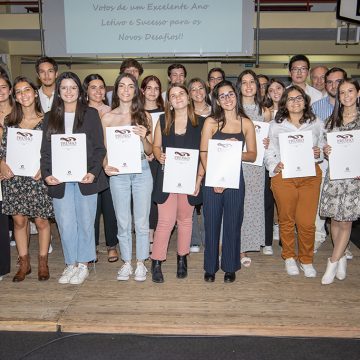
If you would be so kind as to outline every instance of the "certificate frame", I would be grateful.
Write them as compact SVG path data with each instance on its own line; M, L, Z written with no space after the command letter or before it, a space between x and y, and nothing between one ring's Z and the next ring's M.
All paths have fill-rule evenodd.
M168 147L166 149L166 157L164 171L163 192L193 195L195 191L197 173L199 161L199 150L195 149L174 148Z
M15 176L34 177L40 169L40 152L43 132L41 130L37 130L14 128L9 127L7 130L7 145L6 162Z
M87 153L86 134L82 133L77 134L55 134L51 135L52 172L52 175L61 182L81 182L83 178L87 173Z

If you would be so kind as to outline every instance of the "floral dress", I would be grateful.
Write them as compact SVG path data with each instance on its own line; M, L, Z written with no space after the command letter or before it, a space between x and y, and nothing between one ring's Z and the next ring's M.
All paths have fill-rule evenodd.
M47 188L42 179L36 181L31 177L19 176L15 176L10 179L2 181L3 198L2 209L2 213L9 215L15 215L19 214L33 218L37 217L42 218L53 218L54 214L52 200L47 193ZM5 125L0 150L0 157L6 159L7 132L7 128ZM42 130L42 121L41 121L31 130Z
M324 184L321 196L320 207L320 216L332 218L337 221L356 221L360 216L360 180L354 179L346 179L330 180L329 173L329 169L328 169L325 177ZM331 130L327 132L359 130L360 128L360 112L358 112L357 117L351 122L337 128L335 127ZM353 154L353 156L357 156L360 154Z

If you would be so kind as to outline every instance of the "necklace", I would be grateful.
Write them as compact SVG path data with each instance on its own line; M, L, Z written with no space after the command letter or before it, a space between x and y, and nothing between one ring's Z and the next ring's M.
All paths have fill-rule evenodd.
M196 109L196 106L195 108L195 112L200 113L201 113L206 110L208 109L209 105L205 103L205 106L200 110Z
M346 117L351 117L357 115L357 113L345 114L344 112L343 116Z

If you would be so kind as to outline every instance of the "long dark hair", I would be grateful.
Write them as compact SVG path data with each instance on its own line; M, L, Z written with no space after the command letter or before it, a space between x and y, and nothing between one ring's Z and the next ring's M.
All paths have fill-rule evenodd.
M135 91L132 101L130 109L131 117L131 125L142 125L146 127L150 132L150 128L148 120L144 107L141 96L141 92L136 79L132 74L126 73L121 73L117 78L115 82L114 87L112 98L112 109L117 108L120 104L120 100L118 94L118 90L120 82L124 78L129 78L133 82Z
M90 82L94 80L98 80L102 81L103 84L105 89L106 89L106 84L102 76L98 74L90 74L86 76L83 82L83 89L88 103L88 99L87 93ZM109 105L108 100L106 94L103 100L103 102L104 104Z
M274 105L272 100L269 94L269 89L272 84L276 83L280 85L285 91L286 87L282 81L278 79L274 78L271 78L268 83L266 87L264 102L264 106L268 108L270 108Z
M168 100L165 105L165 125L164 132L165 136L170 134L170 130L173 125L175 121L175 111L172 106L169 100L170 99L169 95L171 90L176 87L183 89L186 93L188 97L188 104L187 109L188 119L190 119L190 121L193 127L197 127L198 125L198 118L195 114L194 109L192 102L190 99L189 92L185 85L183 84L173 83L175 84L170 84L167 90L166 97Z
M85 112L88 107L85 98L84 93L79 77L75 73L71 72L64 72L56 79L55 86L55 90L53 103L50 111L47 135L49 138L51 134L60 134L64 133L65 129L64 124L64 119L65 111L64 102L60 95L60 90L61 82L66 79L70 79L74 81L78 88L78 97L76 107L74 125L77 131L82 125L84 120L84 116Z
M164 110L164 101L162 95L162 90L161 83L158 77L157 77L153 75L149 75L151 76L146 76L143 80L140 87L143 92L144 92L147 86L150 81L155 81L156 83L159 87L159 95L156 100L156 107L162 111ZM145 96L142 94L144 105L145 103Z
M18 83L24 82L28 83L35 93L35 111L37 115L40 119L43 115L36 85L28 78L24 76L19 76L15 78L12 89L12 94L13 98L16 98L15 93L15 88ZM21 104L16 101L15 102L10 113L5 117L5 121L8 126L14 126L19 125L22 120L24 115ZM6 80L5 76L2 78Z
M290 87L286 88L279 102L279 108L276 114L275 118L275 122L280 123L289 118L289 114L288 110L286 106L288 98L290 92L296 90L300 93L304 100L304 106L303 115L299 122L301 124L309 122L315 121L316 117L311 108L310 103L310 98L305 92L302 88L296 85L291 85Z
M253 78L255 82L256 86L256 93L254 97L254 102L258 107L258 111L259 115L262 115L263 107L260 85L259 81L255 72L249 69L248 70L244 70L238 77L236 84L236 88L239 96L239 100L242 107L243 107L243 100L242 98L243 96L241 92L241 88L242 80L245 75L251 75Z
M354 85L355 88L358 93L360 89L360 85L356 79L344 78L346 79L342 79L338 86L336 94L335 106L333 111L326 123L326 128L331 129L331 130L335 127L340 127L343 123L343 114L344 108L341 103L339 98L340 92L340 88L343 84L348 83ZM356 106L358 111L360 111L360 107L359 100L357 100Z
M1 73L1 70L0 72L0 79L3 79L6 83L9 88L10 92L9 99L9 103L11 107L14 105L14 101L11 90L12 90L12 85L10 80L9 79L8 75L5 73Z
M241 104L239 99L239 95L234 86L233 83L227 80L223 80L214 87L211 99L212 112L211 116L218 122L220 130L224 128L226 124L226 120L225 113L223 109L220 105L218 97L219 97L219 92L221 88L227 86L231 87L236 97L236 113L237 117L242 117L246 118L247 116L244 111Z

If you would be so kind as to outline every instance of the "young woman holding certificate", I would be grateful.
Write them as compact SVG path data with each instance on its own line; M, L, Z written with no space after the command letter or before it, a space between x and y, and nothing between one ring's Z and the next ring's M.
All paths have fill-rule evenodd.
M151 75L144 78L141 84L141 89L143 97L144 108L147 112L151 114L152 118L152 124L154 129L159 116L164 110L164 101L162 95L161 86L161 82L155 75ZM149 218L149 235L150 253L152 252L152 248L154 239L154 233L156 229L158 218L158 211L157 206L155 202L151 201L151 204ZM156 173L158 169L158 165L156 161L154 161L154 155L152 154L147 157L154 182L156 177Z
M9 227L9 216L2 213L2 197L1 182L4 178L0 171L0 279L2 279L3 275L10 273L10 250ZM13 104L13 99L11 95L12 85L6 74L0 73L0 140L2 137L5 117L11 112Z
M215 274L219 268L219 244L221 223L223 218L223 230L221 264L221 268L224 272L224 282L235 282L236 271L240 269L241 227L243 216L245 186L241 169L239 187L235 189L203 186L203 193L204 199L203 203L205 224L204 280L210 282L215 281ZM205 169L207 168L208 150L208 144L210 139L234 141L241 141L247 146L247 151L242 153L242 161L255 162L257 154L255 129L252 121L247 118L242 109L236 90L231 82L223 81L214 87L212 95L212 116L206 119L202 133L200 151L201 161Z
M118 242L116 234L117 234L117 223L112 199L110 189L108 188L98 194L97 209L95 223L95 238L96 248L99 244L100 226L100 216L103 215L105 238L106 245L107 247L108 261L112 263L118 261L119 257L118 258L117 246ZM106 85L104 80L100 74L90 74L83 80L83 87L86 94L87 101L89 106L97 109L100 119L106 113L111 111L111 107L108 104L106 96Z
M20 76L15 79L13 86L13 95L15 99L15 103L10 113L5 119L5 126L0 150L1 166L1 173L3 177L3 213L13 216L14 224L14 231L16 244L19 255L19 268L13 279L14 282L23 281L27 275L31 273L30 261L28 243L28 234L29 218L34 218L38 230L39 236L38 277L40 281L49 279L48 256L48 250L50 242L50 224L48 219L54 216L51 198L47 194L47 190L41 178L40 169L33 177L29 176L15 176L12 169L7 165L6 160L7 156L14 155L8 152L9 142L9 129L15 128L18 129L17 136L25 141L34 135L25 131L28 129L41 131L43 127L43 118L36 86L27 78Z
M329 284L333 282L335 277L340 280L344 280L346 276L347 262L346 256L344 253L349 241L352 227L352 222L357 220L360 216L360 205L359 201L360 187L360 177L346 179L330 180L331 163L327 171L321 196L320 207L320 215L331 218L331 235L334 246L333 252L331 256L327 261L327 265L325 273L322 279L322 284ZM333 112L326 124L326 132L348 132L354 130L360 130L360 108L359 104L360 90L359 83L353 79L344 79L339 84L336 97L335 107ZM331 145L326 145L324 149L325 156L329 156L332 150ZM358 154L350 154L350 156L358 156Z
M203 122L195 116L187 88L181 84L171 84L167 91L166 97L168 101L165 108L165 114L160 116L159 120L156 126L153 149L154 155L157 160L161 165L158 171L154 186L153 199L158 205L159 216L157 228L155 232L153 249L151 257L152 261L152 280L157 283L162 283L164 280L161 267L162 262L166 260L167 249L173 227L177 222L177 278L185 278L187 275L187 256L189 253L192 229L192 218L194 206L202 202L201 198L199 194L200 186L203 176L203 170L201 164L199 167L194 194L190 195L173 193L167 193L163 192L165 153L167 147L190 149L199 149L200 145L201 131Z
M106 140L108 138L107 133L113 127L131 126L131 129L117 129L119 136L134 137L139 150L134 151L129 149L121 150L132 152L134 157L128 161L140 160L141 173L126 173L109 162L111 150L107 140L108 154L104 161L104 168L106 173L110 178L110 186L118 227L118 237L121 255L124 264L117 273L117 279L121 281L127 281L133 273L133 268L131 264L132 256L132 236L131 197L133 201L133 208L136 238L136 254L137 264L134 279L138 281L145 281L147 270L143 262L149 257L149 217L152 187L153 183L149 165L145 155L150 155L152 151L152 125L150 115L144 110L139 87L134 76L124 72L115 80L112 102L112 111L103 116L102 123Z
M315 236L315 220L320 190L321 178L321 170L317 162L322 160L323 134L323 126L320 120L315 117L310 108L310 99L299 86L293 85L286 89L279 103L279 109L275 117L275 121L271 123L269 135L270 143L265 155L265 163L271 177L271 186L277 206L279 219L280 233L282 244L282 255L288 275L298 275L299 271L296 259L300 261L300 267L304 272L305 277L316 277L316 271L313 266L313 255ZM280 152L280 137L285 133L300 132L295 135L291 134L288 143L294 145L303 143L305 135L309 135L312 149L308 148L300 151L309 150L309 159L307 164L315 176L304 176L298 177L294 175L283 177L284 166ZM298 256L295 250L296 243L295 238L295 230L297 230ZM290 161L294 163L295 159Z
M249 267L251 263L251 258L247 256L247 251L258 251L263 247L264 254L272 256L273 212L274 205L272 200L267 206L267 210L265 213L265 197L271 200L272 196L269 184L269 179L264 165L258 166L244 163L243 169L246 192L245 191L244 210L244 217L241 229L241 264L245 267ZM240 103L246 115L250 120L260 122L269 122L271 117L270 110L263 106L260 85L259 81L255 73L251 70L245 70L239 76L237 80L236 87L239 93ZM268 138L260 139L266 149L268 142Z
M48 187L48 193L53 199L56 220L60 234L66 266L58 282L62 284L82 284L89 275L88 263L96 258L94 231L94 226L97 202L97 193L102 191L108 187L108 183L102 168L102 164L106 151L103 142L103 136L101 124L97 110L87 106L82 86L78 76L71 72L64 72L56 80L54 100L50 112L46 113L44 122L41 152L41 173ZM71 139L81 134L86 134L86 163L85 174L80 182L60 182L52 173L59 169L54 169L54 162L59 160L54 157L60 155L52 153L52 143L59 135L63 135L63 142L73 146ZM79 163L78 167L84 166Z

